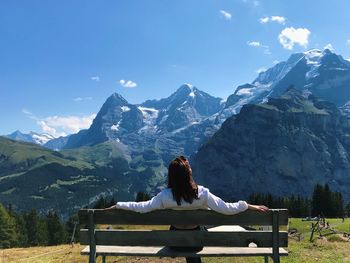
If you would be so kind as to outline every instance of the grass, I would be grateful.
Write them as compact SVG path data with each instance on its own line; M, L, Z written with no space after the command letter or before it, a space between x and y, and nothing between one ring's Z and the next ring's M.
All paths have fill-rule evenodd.
M339 234L334 234L321 238L316 237L314 242L309 242L310 226L311 222L298 219L291 219L289 224L291 228L297 228L299 233L306 236L300 242L293 238L289 238L289 247L288 245L289 257L281 257L281 262L296 263L312 263L316 262L321 263L343 263L350 262L350 242L343 240ZM58 263L62 262L77 263L85 263L89 260L87 256L81 256L80 251L85 247L78 244L73 247L66 245L47 247L16 248L0 250L0 263L19 263L23 262L30 263ZM136 262L148 263L153 262L159 263L163 262L167 263L174 262L185 262L185 258L161 258L119 257L107 257L107 262L129 263ZM231 258L203 258L204 263L259 263L263 262L263 257L239 257ZM350 219L346 219L343 223L341 219L326 219L337 231L349 232L350 223ZM136 226L127 226L123 228L133 229ZM97 262L101 263L101 258L98 258ZM162 229L168 228L163 225Z

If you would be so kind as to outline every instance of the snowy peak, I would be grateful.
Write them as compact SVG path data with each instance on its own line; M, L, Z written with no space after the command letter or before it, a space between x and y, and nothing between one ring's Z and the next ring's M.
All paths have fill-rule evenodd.
M106 101L105 104L122 105L120 106L129 104L126 99L124 99L121 95L117 93L113 93Z
M49 134L44 133L40 134L39 133L31 132L27 134L23 133L18 130L16 130L16 131L8 135L6 135L6 137L11 139L21 141L33 143L41 145L43 145L47 142L55 138L55 137Z

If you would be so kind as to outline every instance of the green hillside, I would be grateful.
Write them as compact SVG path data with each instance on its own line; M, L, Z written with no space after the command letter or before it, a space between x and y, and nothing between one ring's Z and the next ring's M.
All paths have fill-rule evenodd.
M43 211L54 209L66 216L80 207L95 201L99 195L113 195L118 199L128 199L133 197L134 193L128 190L132 181L139 178L138 172L131 173L127 157L117 145L112 142L107 142L93 146L59 152L52 151L33 144L14 141L0 136L0 202L13 205L15 209L24 210L35 208Z

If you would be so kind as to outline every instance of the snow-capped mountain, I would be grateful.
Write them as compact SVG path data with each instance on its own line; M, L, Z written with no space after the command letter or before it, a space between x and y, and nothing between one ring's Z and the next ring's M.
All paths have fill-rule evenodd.
M18 130L4 137L6 137L15 140L33 143L41 145L43 145L49 141L55 138L55 137L49 134L45 133L39 134L40 133L31 132L27 134L23 133Z
M89 129L81 131L77 134L71 136L68 140L64 148L76 148L81 146L92 145L106 141L110 139L120 141L120 138L132 133L136 132L143 127L143 114L136 105L129 104L120 94L114 92L106 101L98 113Z
M69 138L65 148L74 148L85 145L91 145L111 139L129 145L132 140L129 136L145 136L148 138L163 136L169 137L170 135L199 123L213 114L218 113L222 108L223 104L221 103L222 99L213 97L206 93L189 84L185 84L167 98L158 100L150 100L138 105L134 105L129 103L120 95L116 93L110 96L106 101L97 115L89 129Z
M183 84L177 91L167 98L159 100L149 100L140 105L139 109L143 110L148 109L148 111L153 117L151 122L155 124L157 132L170 132L198 123L204 119L220 111L222 107L221 100L223 99L214 97L198 89L190 84ZM151 116L144 115L147 119Z
M297 89L308 91L321 98L326 99L336 104L339 108L350 100L350 62L344 59L340 56L327 49L323 50L313 49L302 53L292 54L287 61L281 62L261 73L258 76L251 84L247 84L237 87L236 91L228 98L224 109L222 113L222 118L226 119L230 115L238 113L244 104L251 103L266 102L268 97L276 97L284 93L288 87L293 86Z

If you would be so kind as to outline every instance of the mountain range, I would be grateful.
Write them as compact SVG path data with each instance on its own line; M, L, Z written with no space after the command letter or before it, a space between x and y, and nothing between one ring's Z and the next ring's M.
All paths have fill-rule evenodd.
M86 204L97 198L100 192L116 193L127 185L129 190L119 195L116 199L131 198L138 191L145 191L154 194L166 183L166 166L175 155L184 154L191 157L199 182L207 184L217 193L229 199L246 196L253 191L265 191L254 184L253 178L257 178L258 185L269 185L269 191L282 195L290 193L309 195L315 181L329 183L337 190L344 191L347 184L347 153L347 124L350 118L350 62L329 50L315 50L294 54L286 61L278 63L264 72L261 72L253 82L238 86L233 94L225 100L210 95L189 84L184 84L168 97L160 100L149 100L139 104L131 104L117 93L112 94L102 106L89 129L84 130L66 137L54 138L47 141L41 140L39 144L54 151L44 150L42 156L60 154L60 162L46 157L40 169L46 170L46 164L62 163L66 166L77 168L77 173L85 178L93 170L101 171L106 167L118 169L113 163L114 158L111 150L102 150L96 151L96 147L112 148L119 153L118 157L123 163L125 169L116 173L117 180L109 178L98 188L82 197L79 205ZM20 183L19 178L25 178L26 171L32 171L34 167L24 165L15 158L13 164L15 170L8 169L0 177L0 201L17 203L14 190ZM27 151L28 144L17 145L12 141L2 141L4 145L11 144L15 152ZM39 143L29 137L17 132L7 136L13 139ZM31 196L36 196L36 202L40 205L41 195L36 185L31 191ZM48 170L46 177L57 178L59 168ZM79 182L74 182L75 190L78 194L85 187ZM0 150L3 160L10 158L1 145ZM104 174L96 172L92 181L104 178ZM235 191L224 192L225 186L229 186ZM59 188L70 188L64 183L59 184ZM309 157L302 157L303 149L308 153ZM32 160L29 154L25 162L30 164ZM279 184L292 186L279 189ZM241 183L235 188L236 179ZM298 144L306 144L305 149ZM305 158L314 162L302 161ZM128 179L119 180L121 176Z

